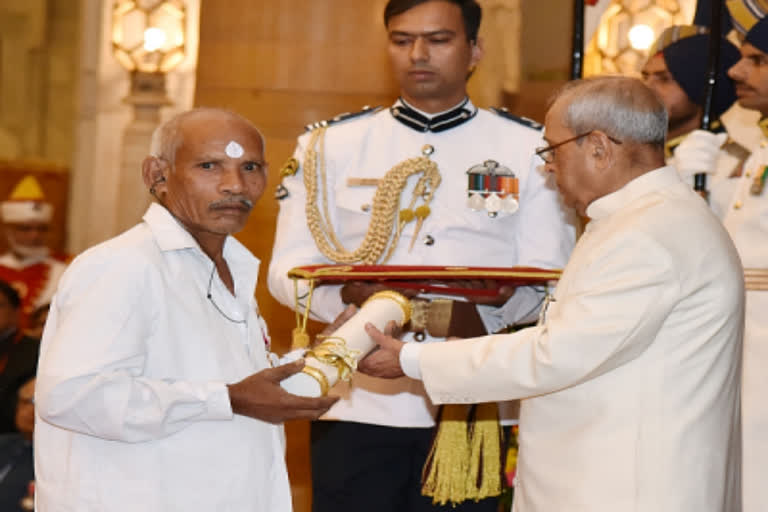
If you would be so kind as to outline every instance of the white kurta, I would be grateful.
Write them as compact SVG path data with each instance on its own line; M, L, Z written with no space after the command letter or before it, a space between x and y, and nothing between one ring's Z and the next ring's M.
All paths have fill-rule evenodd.
M347 249L354 250L363 240L371 218L366 210L373 202L375 186L348 186L348 178L380 178L395 165L407 159L421 156L423 145L430 145L435 149L430 158L438 164L442 180L430 206L432 212L423 224L412 251L409 246L415 230L415 222L406 226L399 244L388 264L397 265L452 265L508 267L520 265L548 268L562 268L574 244L575 232L570 214L562 209L555 189L537 167L541 160L533 158L534 147L542 145L541 133L537 130L482 109L468 122L442 132L419 132L402 124L385 110L333 125L327 131L324 150L328 181L328 207L338 238ZM331 392L343 397L323 418L399 427L429 427L434 425L435 408L426 397L421 382L406 378L389 381L355 373L351 385L340 383ZM297 266L330 262L319 252L307 226L303 172L283 181L290 195L281 201L275 243L268 275L269 290L274 297L288 307L295 308L293 282L286 277L287 270ZM519 212L491 218L486 212L470 210L467 206L468 168L492 159L513 171L520 180ZM479 307L490 333L535 312L543 296L530 289L520 289L503 308ZM324 286L316 289L312 303L313 316L325 322L333 320L343 309L338 286ZM302 162L310 134L304 134L299 140L294 156ZM415 182L413 178L403 193L401 204L409 201ZM430 245L423 243L428 236L434 243Z
M724 229L705 204L668 166L637 178L618 191L594 201L586 211L592 219L567 265L541 325L515 333L418 347L419 367L430 397L437 403L467 403L522 398L520 425L520 453L514 507L517 512L560 511L579 512L736 512L740 510L739 391L743 318L743 283L738 256Z
M291 511L291 498L285 465L282 427L233 414L225 386L267 367L266 332L253 295L258 272L258 260L234 238L228 238L223 251L235 281L234 298L214 271L213 262L202 252L193 238L163 207L153 203L139 226L80 255L63 276L43 337L36 392L35 462L37 511L48 512Z
M768 507L768 465L768 365L768 291L746 290L746 323L744 341L742 400L744 512L764 512ZM768 184L760 195L754 195L749 191L756 175L763 172L768 164L768 141L764 141L745 164L741 177L733 179L734 184L724 219L724 224L732 238L741 258L745 269L759 269L768 272Z

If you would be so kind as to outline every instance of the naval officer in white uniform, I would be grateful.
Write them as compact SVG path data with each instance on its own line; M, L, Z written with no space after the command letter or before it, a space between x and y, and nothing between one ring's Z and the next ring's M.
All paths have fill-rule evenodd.
M429 205L431 211L420 226L415 221L407 224L387 264L402 265L530 266L561 269L574 245L575 232L570 211L562 207L555 189L540 169L542 161L534 156L534 149L543 143L538 125L502 112L478 109L466 95L466 79L483 54L477 36L481 10L474 0L391 0L385 9L390 58L402 95L390 108L372 109L331 122L325 129L323 144L313 142L315 130L299 138L293 166L297 173L283 180L276 239L268 275L270 292L284 305L295 308L294 284L285 275L294 266L335 262L319 250L307 222L305 177L308 163L321 174L323 165L327 177L316 193L320 211L326 200L330 225L341 245L351 251L361 243L371 220L374 194L380 181L393 165L421 155L425 145L433 151L428 157L437 164L442 179ZM422 470L432 436L436 409L419 381L406 378L391 381L355 374L350 384L337 385L332 392L342 398L313 428L312 441L314 509L319 512L334 510L408 511L437 510L419 491ZM459 325L479 325L480 333L494 332L518 321L534 318L543 295L539 290L504 288L484 306L463 302L453 307ZM377 287L356 283L344 287L323 285L315 290L311 305L312 316L327 323L344 309L344 302L360 303ZM483 179L466 171L487 172L492 168L517 182L519 195L509 194L501 201L501 194L474 195L469 205L469 178ZM496 510L495 499L463 504L454 510ZM412 195L414 178L402 193L404 209ZM436 341L427 331L427 341Z

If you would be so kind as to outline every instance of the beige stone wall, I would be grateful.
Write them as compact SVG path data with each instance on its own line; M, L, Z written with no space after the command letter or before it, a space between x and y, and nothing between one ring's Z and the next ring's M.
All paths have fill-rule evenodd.
M22 2L5 0L0 3L0 158L38 158L69 166L75 141L74 122L76 105L77 67L79 40L79 4L70 0L29 0Z
M140 168L127 168L120 163L125 159L130 162L140 161L148 152L149 142L124 147L124 134L133 117L132 107L123 101L130 91L129 75L114 58L111 47L112 0L79 0L82 45L80 45L78 103L75 119L77 135L72 167L71 197L68 222L69 232L68 247L73 254L116 235L128 225L140 221L140 214L133 211L134 220L126 219L126 198L144 189L140 175ZM187 0L187 54L183 62L167 76L166 88L173 105L161 109L160 117L163 121L178 112L192 107L197 62L198 34L200 0ZM136 201L148 201L148 195L145 191Z
M42 155L47 159L71 165L75 141L75 121L78 102L76 97L78 84L77 67L79 55L80 33L80 15L78 2L70 0L48 0L48 22L47 26L48 42L46 46L46 65L47 78L44 89L43 136Z

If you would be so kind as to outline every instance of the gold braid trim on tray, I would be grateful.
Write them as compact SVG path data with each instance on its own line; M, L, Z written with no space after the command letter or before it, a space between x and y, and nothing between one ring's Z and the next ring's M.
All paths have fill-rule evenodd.
M347 250L341 243L331 224L328 201L327 176L324 154L324 144L327 127L320 127L313 131L305 154L304 181L307 193L306 210L308 227L320 252L331 261L346 264L360 262L367 264L388 261L397 246L404 226L415 219L420 225L430 213L429 204L441 180L437 165L426 156L432 152L432 147L424 150L425 156L408 159L396 165L386 173L379 183L374 196L370 223L365 236L359 247L353 251ZM401 196L409 177L421 174L413 192L408 208L398 211ZM416 202L420 199L424 202L417 207Z
M309 269L305 267L295 267L289 270L287 274L290 279L309 279L318 278L322 280L335 277L352 278L367 280L385 279L389 277L399 280L418 279L457 279L484 278L491 279L496 278L507 279L519 277L519 278L538 279L543 282L551 280L558 280L562 272L558 269L526 269L516 270L516 266L505 269L451 266L447 267L430 267L426 271L422 268L408 269L403 266L396 266L379 267L395 269L391 271L378 270L374 272L369 269L359 270L359 267L351 265L329 265L331 266Z

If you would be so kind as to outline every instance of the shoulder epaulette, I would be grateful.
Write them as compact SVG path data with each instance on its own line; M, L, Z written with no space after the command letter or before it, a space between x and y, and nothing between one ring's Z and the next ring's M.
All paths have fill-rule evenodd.
M318 128L330 126L352 119L372 114L379 111L382 107L380 106L372 107L368 106L364 106L363 109L357 112L349 112L340 114L328 120L324 120L309 124L305 126L306 131L311 131Z
M504 118L512 121L527 127L532 128L539 131L543 129L543 125L531 119L524 117L517 116L510 113L506 107L497 108L495 107L491 107L490 110L494 113Z

